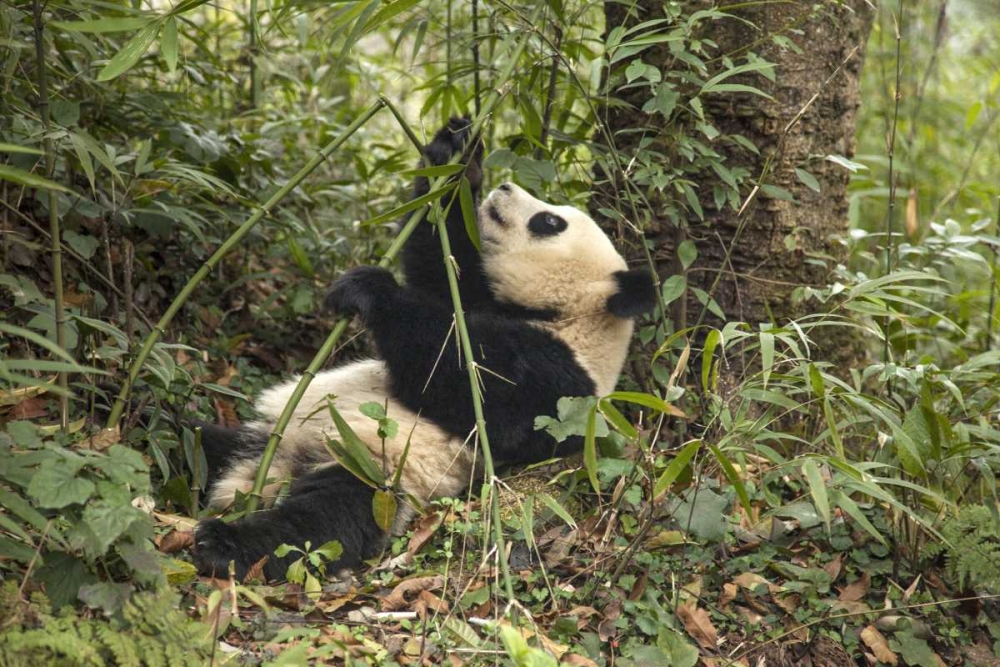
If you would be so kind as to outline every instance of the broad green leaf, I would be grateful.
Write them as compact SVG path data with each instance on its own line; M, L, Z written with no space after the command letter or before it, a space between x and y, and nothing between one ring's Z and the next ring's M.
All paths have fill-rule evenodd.
M825 160L835 163L849 170L853 173L860 171L866 171L868 170L867 166L853 161L841 155L827 155Z
M176 20L173 16L170 16L165 23L160 47L160 51L169 72L173 73L176 69L178 58L178 34Z
M397 508L397 501L393 492L382 489L377 489L374 494L372 501L373 515L376 523L383 532L388 533L391 531L395 519Z
M675 456L664 472L659 478L654 486L653 497L657 498L667 491L672 484L677 480L680 475L694 457L702 443L702 440L694 440L685 445Z
M693 241L689 240L685 240L677 247L677 256L685 270L691 266L698 256L698 251Z
M796 168L794 171L799 181L817 193L821 192L821 186L815 177L808 172L802 169Z
M72 32L97 33L110 33L136 30L145 27L156 19L148 17L116 17L91 20L69 22L61 21L50 21L49 25L59 29Z
M831 528L831 523L832 515L825 482L819 469L815 459L809 457L802 465L802 469L805 475L814 504L818 512L823 519L828 533Z
M158 21L145 26L113 57L99 74L97 78L99 82L107 81L116 78L134 66L155 40L161 26Z
M687 286L686 278L682 275L672 275L663 282L662 291L664 305L668 305L678 298L682 296Z
M0 165L0 180L4 180L33 188L52 190L70 193L69 189L55 182L27 171L8 165Z
M89 499L95 490L95 485L91 480L76 477L78 466L69 462L60 460L49 460L42 464L29 483L27 490L28 495L36 501L38 508L60 509L72 504L83 504Z

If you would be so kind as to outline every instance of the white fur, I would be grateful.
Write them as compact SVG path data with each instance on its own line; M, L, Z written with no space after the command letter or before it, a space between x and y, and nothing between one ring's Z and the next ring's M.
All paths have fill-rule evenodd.
M597 387L597 395L604 395L613 391L625 360L634 325L632 320L615 317L607 311L607 301L618 289L613 273L627 269L627 265L604 232L589 216L572 207L551 205L534 198L516 185L510 184L509 190L494 190L482 205L479 220L484 271L495 296L499 299L523 306L542 309L551 308L559 313L558 321L538 324L564 341L573 352L578 362L590 375ZM557 235L539 238L531 234L527 226L528 220L539 211L547 211L564 218L568 227ZM497 223L489 214L489 207L494 208L505 224Z
M376 360L363 360L317 374L299 404L279 446L270 470L270 477L277 480L265 488L265 499L272 502L284 479L299 477L320 465L328 465L334 460L323 445L328 435L341 440L327 407L327 396L335 396L334 403L338 411L379 462L383 462L383 443L377 434L378 423L359 412L358 407L365 402L376 402L384 406L388 395L387 370L383 362ZM401 477L401 490L424 503L434 498L456 495L466 487L473 472L473 451L459 440L390 399L386 415L399 424L397 436L384 440L384 456L388 479L394 474L409 438L412 444ZM211 507L220 508L232 503L236 490L247 492L252 486L258 459L236 462L215 485L210 501ZM246 426L268 435L299 380L294 379L262 392L255 406L263 418ZM304 461L308 462L307 470L301 469Z

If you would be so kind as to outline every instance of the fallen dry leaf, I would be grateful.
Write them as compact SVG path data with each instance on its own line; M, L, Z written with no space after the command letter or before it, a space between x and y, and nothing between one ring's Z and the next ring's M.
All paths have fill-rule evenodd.
M831 577L831 584L837 581L840 575L842 567L842 554L838 553L830 562L823 566L823 570Z
M862 600L868 592L871 582L870 575L866 572L861 578L846 586L842 589L838 598L841 602L854 602Z
M570 653L563 656L560 661L562 665L569 665L573 667L598 667L597 663L587 657L577 654Z
M270 556L266 554L249 568L243 580L245 581L265 581L265 577L263 573L264 568L270 557Z
M713 651L717 649L718 636L717 631L711 621L708 612L691 603L681 605L677 607L677 615L683 624L688 633L702 648Z
M723 586L723 590L720 596L718 603L721 608L725 608L735 599L738 594L739 589L737 585L732 583L725 583Z
M420 518L415 524L413 536L410 539L407 548L407 554L412 557L422 550L424 546L428 543L442 523L442 514L439 512L434 512Z
M80 443L80 447L98 452L102 452L110 448L111 446L120 442L120 431L117 425L115 427L102 429L98 433L91 437L86 439Z
M886 639L879 630L872 625L868 625L860 634L862 640L880 662L890 665L895 667L898 663L898 656L890 649Z
M615 622L620 615L622 610L621 602L617 600L613 600L605 606L603 611L604 617L600 622L598 626L598 633L602 642L607 642L609 639L617 634L617 630L615 626Z
M415 611L419 614L421 618L426 618L427 612L436 613L447 613L450 609L449 604L427 589L419 592L416 600L413 605Z
M386 596L382 600L382 607L384 611L397 611L404 608L408 605L407 594L414 597L421 591L440 588L444 585L444 578L440 575L418 577L402 581Z
M27 420L45 416L48 412L46 405L47 401L43 398L33 397L21 401L12 407L8 417L13 420Z
M159 551L163 553L175 553L194 544L194 535L193 531L180 529L174 529L162 536L157 538L155 542Z

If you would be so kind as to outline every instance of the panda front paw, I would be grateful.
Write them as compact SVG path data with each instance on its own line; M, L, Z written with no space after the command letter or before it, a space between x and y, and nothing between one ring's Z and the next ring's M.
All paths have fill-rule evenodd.
M222 578L228 578L230 561L234 563L235 576L238 581L242 581L249 570L260 558L254 559L247 546L242 544L238 532L230 525L218 519L210 519L199 523L195 531L193 557L194 562L200 574Z
M363 266L351 269L335 281L326 299L326 306L334 312L341 315L358 314L365 322L376 306L385 304L399 285L388 270L378 267Z
M462 161L468 165L464 175L469 181L474 192L478 191L481 185L482 177L482 169L483 143L477 138L472 138L472 121L466 117L451 117L446 126L437 132L433 140L424 148L425 162L430 166L439 166L447 164L454 154L462 154Z

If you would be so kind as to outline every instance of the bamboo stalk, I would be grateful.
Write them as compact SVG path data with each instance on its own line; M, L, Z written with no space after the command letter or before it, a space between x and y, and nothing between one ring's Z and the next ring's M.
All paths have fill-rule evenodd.
M486 475L486 493L490 494L493 517L493 537L509 603L514 601L513 585L508 565L499 511L499 499L492 486L496 478L484 419L471 343L468 336L443 216L436 223L439 229L447 274L464 354L467 361L477 429ZM347 319L342 319L335 327L300 379L277 421L263 452L255 480L247 501L248 511L254 511L258 506L272 461L284 431L301 399L316 373L328 359L347 324ZM475 117L470 132L471 137L478 138L486 118L490 116L508 89L507 85L532 33L531 28L518 40L498 79L499 86L493 86L480 114ZM416 211L381 260L378 265L387 268L428 210L424 208ZM423 150L415 134L395 107L386 98L380 98L380 104L387 106L417 150ZM544 5L539 5L527 25L534 26ZM438 189L448 178L439 176L431 186L430 191ZM461 156L455 156L450 163L455 163Z
M258 0L249 0L249 48L248 46L250 61L250 97L251 107L256 110L260 108L261 84L261 80L260 71L257 62L257 58L259 54L259 47L258 22L257 18L258 10Z
M111 429L119 423L127 396L143 365L155 345L177 313L200 283L226 255L238 245L240 241L296 187L376 113L385 105L384 101L377 100L334 139L325 146L280 189L271 197L236 230L226 240L199 269L178 294L146 338L141 349L129 368L129 373L113 406L106 426Z
M499 496L494 487L496 480L495 470L484 417L481 392L478 374L478 366L473 355L472 342L467 329L446 223L446 216L438 210L438 218L435 222L439 235L455 316L457 335L467 367L476 423L476 429L483 458L486 480L483 493L487 494L490 499L494 545L504 582L508 603L515 600L505 545L499 502Z
M55 171L55 154L51 134L50 112L44 44L44 27L42 17L42 5L40 0L33 0L32 6L33 10L36 63L38 74L39 100L39 110L45 134L43 145L45 156L46 176L51 179ZM61 235L58 207L58 193L50 188L48 192L49 224L51 240L50 251L52 262L54 297L54 314L57 346L66 351L66 325L63 288ZM59 397L60 407L60 429L64 431L68 424L69 396L67 371L61 370L58 374L58 385L62 390Z

